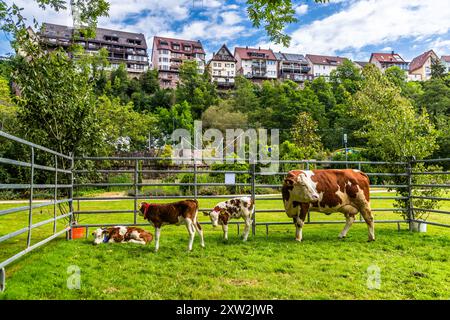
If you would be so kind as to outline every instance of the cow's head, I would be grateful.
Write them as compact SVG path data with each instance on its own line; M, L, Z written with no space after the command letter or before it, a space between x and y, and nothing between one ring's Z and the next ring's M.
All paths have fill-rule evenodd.
M149 204L145 202L141 202L140 205L138 214L141 216L143 216L145 219L145 212L149 205Z
M311 178L313 174L312 171L291 171L285 179L284 184L289 187L291 187L291 193L297 196L301 202L307 202L305 203L315 202L319 201L319 195L316 188L316 184Z
M108 236L109 234L107 229L105 228L98 228L91 234L94 236L94 240L93 244L96 245L103 243L108 241Z
M209 216L213 227L217 227L219 223L219 217L221 210L219 207L215 207L212 211L208 212L203 212L205 216Z

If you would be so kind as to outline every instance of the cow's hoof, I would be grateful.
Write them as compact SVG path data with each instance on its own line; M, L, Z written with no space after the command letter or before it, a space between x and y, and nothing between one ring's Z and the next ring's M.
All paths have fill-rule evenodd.
M339 236L338 239L341 240L345 240L346 238L346 236Z
M375 242L375 239L368 239L367 243L368 241L368 243L373 242Z
M295 239L296 242L302 242L302 239Z

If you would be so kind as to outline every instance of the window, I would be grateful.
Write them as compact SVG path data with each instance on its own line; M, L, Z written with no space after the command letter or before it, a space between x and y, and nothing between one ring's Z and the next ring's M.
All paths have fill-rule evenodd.
M127 42L131 44L137 45L141 45L141 41L140 40L132 39L127 39Z
M184 46L184 51L191 51L191 46Z
M230 67L230 65L231 64L227 63L226 62L225 67Z
M175 44L172 46L174 50L180 50L180 45L176 44Z
M222 64L220 63L218 63L218 67L222 67Z
M169 45L167 41L161 40L160 41L160 45L165 45L165 46Z
M119 41L119 38L115 36L104 36L104 40L106 41L117 42Z
M215 61L213 64L214 67L217 67L217 63Z

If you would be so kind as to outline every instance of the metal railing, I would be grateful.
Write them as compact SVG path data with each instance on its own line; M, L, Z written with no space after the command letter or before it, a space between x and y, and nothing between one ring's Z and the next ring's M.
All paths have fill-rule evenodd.
M281 183L275 184L265 183L261 180L267 175L257 170L258 163L248 163L248 170L222 170L198 169L198 160L184 159L190 161L184 168L152 169L140 169L141 162L149 162L168 161L172 159L155 157L81 157L74 159L78 162L86 161L95 162L97 169L93 170L80 169L74 170L75 178L74 188L79 189L90 187L104 188L111 187L121 187L133 190L132 196L103 197L97 198L78 196L73 197L78 209L73 212L79 215L112 214L133 214L133 218L128 225L136 225L137 219L138 201L146 199L157 200L182 199L188 198L199 199L216 199L221 201L236 197L237 194L199 195L199 188L206 187L234 186L240 188L248 188L245 194L251 196L256 202L252 230L255 235L257 226L265 226L267 234L271 225L283 225L292 224L292 221L258 221L257 218L266 213L280 213L281 220L286 218L281 195L273 195L269 196L257 194L256 190L267 189L274 189L277 194L281 188ZM384 219L376 220L376 223L386 223L397 224L399 229L401 223L407 223L414 221L413 210L423 210L409 205L412 199L412 191L415 186L412 179L413 172L408 170L410 163L404 162L338 161L326 161L304 160L296 161L280 160L278 165L295 165L304 169L339 167L359 169L370 166L373 171L363 170L370 178L387 179L403 179L404 182L380 182L372 184L370 188L377 188L401 190L405 193L410 191L411 195L395 195L381 196L371 195L371 201L386 200L404 201L404 207L378 208L371 210L375 212L391 212L399 214L397 219ZM125 210L81 210L81 202L111 200L133 200L133 208ZM80 176L93 171L99 175L124 173L133 174L133 181L125 183L97 182L77 182ZM192 182L139 182L138 177L144 174L172 175L184 173L192 174ZM141 188L150 186L157 187L183 187L192 189L192 193L187 195L154 195L150 196L140 193ZM246 174L248 178L245 182L238 182L228 186L225 182L199 182L199 177L206 174L232 174L239 175ZM345 223L345 221L313 220L308 212L306 224L332 224ZM102 168L101 162L132 162L127 165L122 164L120 169L108 169ZM258 200L277 201L276 209L266 209L258 207ZM90 227L106 226L105 224L95 223L80 225L86 228L86 236ZM284 176L289 172L281 170L271 176ZM397 167L395 172L386 172L385 166ZM243 222L236 221L230 224L236 224L239 232L239 227ZM199 208L200 212L210 210L212 208ZM361 217L356 223L365 223ZM400 214L404 215L408 219L403 219ZM436 185L443 188L448 185ZM106 225L117 225L117 223L110 223ZM382 167L378 171L373 168Z
M0 137L29 148L30 152L29 161L22 161L0 157L0 164L30 169L30 176L29 183L25 184L8 184L0 181L0 190L29 190L28 205L12 208L0 210L0 216L26 211L28 214L28 222L26 227L20 229L1 236L0 237L0 244L5 241L26 233L27 235L26 248L5 260L0 262L0 291L4 291L6 278L5 267L20 258L27 253L45 244L70 230L70 225L61 230L57 231L57 221L64 219L71 219L73 210L72 200L73 184L59 184L61 174L69 176L69 181L73 181L73 157L68 156L11 135L0 130ZM32 230L53 223L52 234L32 245ZM53 218L42 221L33 223L33 210L49 206L53 206ZM54 173L54 184L35 184L35 178L37 169L38 170ZM34 197L34 191L38 189L53 189L53 199L42 203L36 203ZM36 150L52 156L54 162L54 166L42 165L36 163ZM69 203L69 212L65 214L57 215L57 206L64 203ZM58 189L68 189L67 197L62 199L58 198ZM64 169L60 166L63 161L69 162L71 166L70 170Z

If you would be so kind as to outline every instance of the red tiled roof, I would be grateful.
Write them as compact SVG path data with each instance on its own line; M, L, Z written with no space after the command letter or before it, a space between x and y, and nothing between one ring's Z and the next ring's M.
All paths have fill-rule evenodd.
M343 62L346 58L335 56L329 56L315 55L307 54L306 57L310 60L312 64L321 65L339 65L343 63Z
M450 56L442 56L441 59L442 60L446 62L450 62Z
M238 54L239 55L241 59L245 60L258 59L272 60L276 60L276 58L272 50L263 49L249 48L236 47L235 50L234 54L235 58ZM264 54L264 57L259 57L251 56L251 53L260 54Z
M197 47L200 49L194 49L188 52L194 53L202 53L204 54L205 52L202 45L200 41L188 40L171 38L155 36L153 41L154 45L154 50L165 49L178 52L187 52L183 48L184 45L188 45L192 47ZM180 50L175 50L172 48L172 44L179 44L180 46ZM161 41L165 41L169 44L167 45L161 44Z
M399 54L395 53L373 53L371 59L370 58L371 62L373 58L379 62L384 63L406 63L406 62Z
M433 50L430 50L413 59L410 64L409 71L411 72L416 70L422 67L426 62L429 58L429 57L433 55L437 57Z

